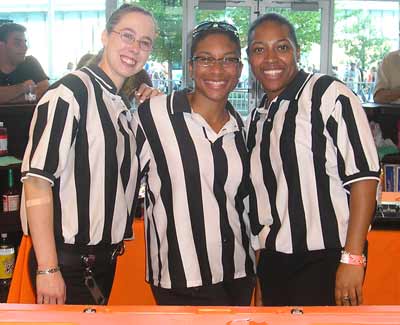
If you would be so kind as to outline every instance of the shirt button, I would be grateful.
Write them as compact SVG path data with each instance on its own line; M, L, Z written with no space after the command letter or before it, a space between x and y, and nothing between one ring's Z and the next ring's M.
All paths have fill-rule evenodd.
M223 238L222 240L225 245L228 241L227 238Z

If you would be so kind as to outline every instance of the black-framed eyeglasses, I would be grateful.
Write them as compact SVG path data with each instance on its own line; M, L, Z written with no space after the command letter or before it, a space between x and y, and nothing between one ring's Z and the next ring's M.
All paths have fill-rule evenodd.
M204 67L208 67L215 66L216 63L221 63L223 67L227 68L231 68L237 66L241 61L241 59L237 57L225 57L217 59L213 57L205 56L195 56L193 57L192 57L191 61L194 62L200 66Z
M135 35L131 32L125 30L119 31L112 30L113 33L119 34L122 41L126 44L131 45L135 42L138 42L140 48L144 51L151 51L153 48L153 42L149 39L141 39L137 40Z
M198 37L197 36L201 33L207 31L213 30L218 31L229 32L233 34L238 38L239 38L239 34L237 28L234 26L226 22L219 22L208 21L201 23L194 28L192 34L192 38Z

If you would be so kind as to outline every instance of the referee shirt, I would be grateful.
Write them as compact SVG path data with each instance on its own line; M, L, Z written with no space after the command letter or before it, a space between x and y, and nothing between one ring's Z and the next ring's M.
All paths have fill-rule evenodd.
M140 106L133 119L141 165L146 176L145 219L146 254L147 255L146 278L151 284L164 288L186 288L213 284L254 274L254 253L251 247L249 222L245 207L248 203L249 163L244 137L242 120L229 103L226 108L229 112L230 119L217 135L200 115L192 111L185 91L175 92L168 96L157 96Z
M253 190L250 196L250 216L253 233L258 235L261 247L284 253L296 253L315 250L344 247L349 219L349 198L351 183L368 179L379 180L379 163L376 150L367 119L358 97L342 83L329 76L318 74L310 75L301 70L292 82L268 107L264 107L265 99L260 107L253 110L249 118L247 146L251 155L251 178Z
M136 156L136 144L130 124L131 115L128 109L129 103L117 94L117 89L109 77L98 66L90 66L69 74L50 87L37 105L31 124L29 140L22 164L22 181L31 176L38 177L48 181L52 186L54 207L54 226L56 242L81 245L111 244L120 242L123 238L126 229L131 232L131 213L135 203L137 187L138 163ZM22 223L27 234L27 228L25 211L22 211ZM22 207L26 207L23 198Z

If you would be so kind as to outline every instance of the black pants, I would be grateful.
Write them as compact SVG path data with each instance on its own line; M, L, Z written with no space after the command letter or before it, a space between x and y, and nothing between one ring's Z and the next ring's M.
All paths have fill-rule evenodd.
M341 253L341 249L312 251L299 254L285 254L277 252L264 250L261 251L257 268L257 273L259 278L262 296L263 305L268 306L316 306L335 305L335 287L336 271L340 261Z
M158 305L203 306L246 306L250 305L255 284L255 277L253 276L227 281L212 285L189 288L177 289L166 289L154 286L151 286L154 296Z
M57 248L57 252L58 260L61 271L66 287L66 304L94 305L96 302L85 283L85 267L80 256L87 254L91 254L95 256L95 261L92 268L93 272L93 276L97 284L106 300L104 304L107 304L110 295L115 273L116 263L116 255L112 256L116 246L112 246L97 248L92 247L88 250L82 249L76 249L71 245L63 245ZM32 248L29 254L29 271L31 280L34 288L36 288L36 277L37 263L33 248Z

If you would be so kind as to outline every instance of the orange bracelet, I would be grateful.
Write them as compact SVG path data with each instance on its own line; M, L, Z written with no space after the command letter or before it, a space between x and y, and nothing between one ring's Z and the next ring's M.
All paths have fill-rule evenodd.
M364 254L360 255L354 255L344 250L342 250L341 253L341 257L340 262L346 264L357 265L361 265L365 267L367 262L366 256Z

